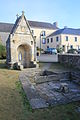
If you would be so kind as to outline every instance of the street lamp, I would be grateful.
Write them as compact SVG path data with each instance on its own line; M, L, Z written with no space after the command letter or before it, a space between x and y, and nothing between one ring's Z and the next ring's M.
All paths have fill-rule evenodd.
M36 61L36 36L34 36L34 61Z
M41 38L43 36L45 36L45 31L41 31L40 36L40 56L41 54L41 41L42 43Z

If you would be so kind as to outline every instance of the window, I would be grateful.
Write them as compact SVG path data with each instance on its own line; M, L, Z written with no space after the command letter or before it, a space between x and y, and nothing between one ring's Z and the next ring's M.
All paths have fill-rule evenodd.
M66 45L61 46L64 48L65 46Z
M46 39L44 37L42 40L42 44L46 44Z
M66 41L68 41L68 36L66 36Z
M60 41L59 40L59 37L56 37L56 42Z
M65 50L65 45L62 46L63 50L64 52Z
M73 45L71 45L70 48L73 49Z
M79 51L80 47L79 44L78 46L77 44L76 46Z
M46 36L46 32L44 31L43 30L40 34L40 36Z
M77 37L75 37L75 42L77 42Z
M49 46L46 47L49 48Z
M53 38L51 38L51 44L53 42Z
M49 43L49 39L47 39L47 43Z

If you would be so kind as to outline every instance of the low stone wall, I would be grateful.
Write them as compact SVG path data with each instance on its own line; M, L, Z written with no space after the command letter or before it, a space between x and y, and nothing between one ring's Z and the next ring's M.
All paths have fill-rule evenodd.
M67 65L80 69L80 55L68 54L61 54L63 55L58 55L58 61L63 64L66 65Z
M54 73L51 75L46 76L42 76L36 75L34 79L34 82L37 84L44 83L44 82L57 81L63 81L71 79L70 78L70 72L61 72L57 73Z
M80 85L80 71L75 71L71 72L71 77L72 81Z
M42 62L58 62L58 56L57 55L47 54L42 54L39 56L37 56L37 61Z

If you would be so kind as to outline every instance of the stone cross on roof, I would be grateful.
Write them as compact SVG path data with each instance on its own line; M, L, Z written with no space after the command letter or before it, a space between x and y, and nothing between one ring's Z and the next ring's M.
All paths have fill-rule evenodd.
M22 11L22 12L23 17L25 12L23 11Z

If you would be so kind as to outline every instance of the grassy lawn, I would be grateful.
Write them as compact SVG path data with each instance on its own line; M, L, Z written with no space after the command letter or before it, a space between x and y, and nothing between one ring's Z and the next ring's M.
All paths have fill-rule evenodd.
M31 108L27 100L26 99L24 92L21 87L21 83L20 85L18 78L20 71L10 70L7 69L4 63L4 62L0 61L0 120L50 120L48 119L53 120L80 120L80 113L75 112L76 107L79 106L80 106L80 103L78 102L72 103L65 105L61 105L54 107L50 107L45 109L33 110Z

